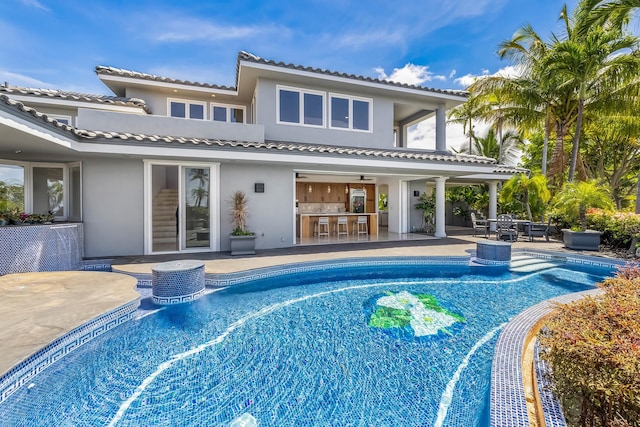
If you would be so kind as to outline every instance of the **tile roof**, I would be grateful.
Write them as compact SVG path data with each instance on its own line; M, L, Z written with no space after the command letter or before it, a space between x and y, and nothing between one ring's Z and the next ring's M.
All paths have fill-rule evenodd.
M407 88L435 93L451 95L463 97L468 97L468 92L460 90L445 90L421 86L402 83L369 77L359 75L344 73L317 68L303 66L294 64L274 61L265 59L251 53L242 50L238 55L238 68L240 61L245 61L274 66L296 70L321 74L344 78L397 87Z
M36 96L46 98L57 98L66 100L95 103L125 106L138 107L144 109L147 113L151 113L143 99L90 94L52 89L32 88L4 85L0 85L0 91L8 94L17 95Z
M298 65L270 60L265 59L245 51L240 51L237 58L236 77L236 87L231 87L176 79L123 69L106 66L97 66L94 71L100 75L110 75L154 81L194 86L206 88L226 90L237 90L237 80L239 73L240 62L244 61L302 71L362 81L390 86L399 87L435 93L464 97L468 97L468 92L460 90L447 90L424 87L363 76Z
M30 116L46 125L54 127L61 131L67 132L76 137L79 141L106 140L115 142L150 143L161 143L208 148L215 148L237 150L256 150L278 152L286 152L290 154L319 154L391 159L446 162L452 163L486 165L494 165L496 160L473 155L455 154L444 154L429 151L367 148L363 147L350 147L273 141L255 142L186 137L141 134L122 132L110 132L79 129L59 122L38 111L8 97L0 94L0 106L7 106L14 111L26 116ZM495 173L515 173L518 169L503 165L495 165Z
M230 87L206 83L194 82L187 80L182 80L159 76L151 74L134 71L118 68L107 66L96 66L95 71L97 75L110 75L131 78L168 83L179 84L214 89L235 91L235 87Z

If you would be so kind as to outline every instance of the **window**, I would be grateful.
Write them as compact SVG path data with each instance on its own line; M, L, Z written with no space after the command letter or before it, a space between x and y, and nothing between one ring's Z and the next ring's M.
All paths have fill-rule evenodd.
M319 92L283 87L277 87L277 99L278 123L295 124L308 126L321 127L325 126L324 116L325 104L325 96L323 92Z
M337 129L346 129L371 132L371 107L372 103L370 99L358 98L340 95L330 94L330 128Z
M55 115L48 115L48 117L54 119L60 123L72 126L72 120L71 116Z
M25 167L21 165L7 164L0 164L0 211L16 209L22 212L25 210Z
M64 167L43 166L45 167L35 166L32 169L32 189L33 187L32 198L33 202L32 207L33 213L44 213L51 212L57 217L65 217L66 215L64 208L64 190L65 192Z
M227 122L236 123L244 123L245 107L229 105L212 104L211 109L211 116L213 121Z
M52 212L57 220L65 220L70 219L81 220L81 168L80 163L61 164L47 163L33 163L11 164L6 161L0 164L0 210L15 209L27 213L44 214Z
M169 99L168 102L168 111L170 117L204 120L205 118L205 110L206 102L188 101Z

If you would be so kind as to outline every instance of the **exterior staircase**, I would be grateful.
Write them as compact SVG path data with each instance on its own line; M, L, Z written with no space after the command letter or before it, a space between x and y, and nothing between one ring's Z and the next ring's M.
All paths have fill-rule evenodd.
M164 250L177 250L176 209L179 202L177 189L169 189L165 188L160 190L153 200L152 205L152 223L153 251Z

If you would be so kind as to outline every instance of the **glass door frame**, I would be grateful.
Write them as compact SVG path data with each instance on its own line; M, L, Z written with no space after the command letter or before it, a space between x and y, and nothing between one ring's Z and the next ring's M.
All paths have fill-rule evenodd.
M143 211L144 219L144 254L199 252L220 251L220 164L216 163L181 161L169 161L144 159L144 207ZM206 247L186 248L183 234L186 226L186 215L179 215L179 232L178 239L179 245L177 251L153 252L153 236L152 205L153 201L152 186L152 169L153 165L172 166L178 167L178 181L179 207L185 206L186 198L185 191L184 172L185 168L209 168L209 231L210 245Z

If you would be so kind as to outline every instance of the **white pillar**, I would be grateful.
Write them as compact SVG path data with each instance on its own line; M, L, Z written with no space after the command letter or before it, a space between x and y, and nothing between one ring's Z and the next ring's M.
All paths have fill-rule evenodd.
M436 183L435 187L436 195L435 218L435 230L434 237L446 237L445 224L445 181L448 179L445 177L439 177L434 179Z
M493 219L497 218L497 187L498 181L488 181L489 191L489 208L488 217ZM490 226L490 230L495 232L496 227L496 223L491 221Z
M445 106L441 104L436 110L436 138L435 145L436 151L446 151L446 121Z

